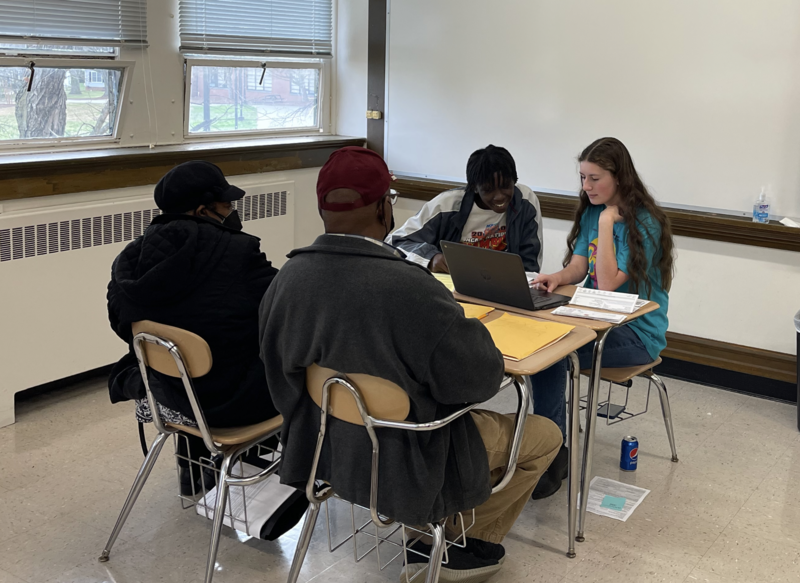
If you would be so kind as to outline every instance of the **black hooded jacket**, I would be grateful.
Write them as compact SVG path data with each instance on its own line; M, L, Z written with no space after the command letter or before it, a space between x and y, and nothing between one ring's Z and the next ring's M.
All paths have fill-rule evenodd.
M146 319L188 330L201 336L210 346L213 362L210 372L194 381L202 409L211 427L240 426L259 422L277 415L269 394L263 365L259 358L258 305L277 272L261 251L258 238L226 227L213 220L181 214L167 214L156 217L142 236L130 243L114 261L107 297L110 324L117 335L132 347L131 323ZM113 369L109 384L112 403L146 396L132 349ZM163 405L193 418L192 411L180 380L152 373L151 385L155 398Z

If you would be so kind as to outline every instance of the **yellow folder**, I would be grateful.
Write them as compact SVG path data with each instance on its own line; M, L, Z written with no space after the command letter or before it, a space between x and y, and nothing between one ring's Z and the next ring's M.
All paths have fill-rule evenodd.
M575 326L554 322L535 321L531 319L504 313L502 316L486 324L496 346L506 358L519 361L552 344L567 335Z
M496 309L494 308L458 302L464 311L467 318L474 318L481 319Z

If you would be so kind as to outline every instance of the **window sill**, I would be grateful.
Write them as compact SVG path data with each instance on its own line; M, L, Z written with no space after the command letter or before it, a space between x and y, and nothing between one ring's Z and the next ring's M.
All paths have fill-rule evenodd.
M0 155L0 200L16 199L155 184L171 168L185 161L200 159L215 163L229 176L256 173L321 167L332 152L342 147L354 145L364 146L365 138L338 136L315 136L232 140L212 142L196 142L169 146L95 149L76 151L56 151L37 153Z

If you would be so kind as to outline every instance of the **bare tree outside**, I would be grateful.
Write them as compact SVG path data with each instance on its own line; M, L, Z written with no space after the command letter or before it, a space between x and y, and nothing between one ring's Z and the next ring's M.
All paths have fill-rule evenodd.
M66 127L67 97L64 87L66 69L44 69L37 72L29 92L27 85L32 72L28 72L28 79L17 90L15 101L15 114L20 138L26 139L33 138L56 138L64 136Z
M121 70L103 66L102 62L98 62L98 68L88 69L66 68L38 68L12 67L0 67L0 141L34 139L51 139L81 137L112 136L119 105L119 94L122 76ZM107 49L100 47L89 47L88 52L108 53Z

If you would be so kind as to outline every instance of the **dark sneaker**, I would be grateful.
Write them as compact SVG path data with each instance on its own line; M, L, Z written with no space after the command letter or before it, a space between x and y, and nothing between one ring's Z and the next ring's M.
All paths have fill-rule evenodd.
M563 444L547 471L554 478L562 481L568 477L569 461L569 449L565 446Z
M485 560L496 561L501 564L505 561L505 549L501 544L493 543L475 538L466 538L465 550L471 554L481 559Z
M540 500L551 496L557 492L560 488L562 483L561 479L557 479L547 470L541 477L534 490L532 496L532 500Z
M496 560L480 558L459 547L452 546L447 550L448 563L443 565L440 571L439 581L443 583L481 583L489 579L501 569L500 563ZM418 573L427 568L431 549L431 545L426 545L418 541L411 548L407 554L408 563L403 567L400 576L400 582L404 583ZM417 581L424 581L425 575L420 574ZM411 552L411 549L418 551L426 556Z

